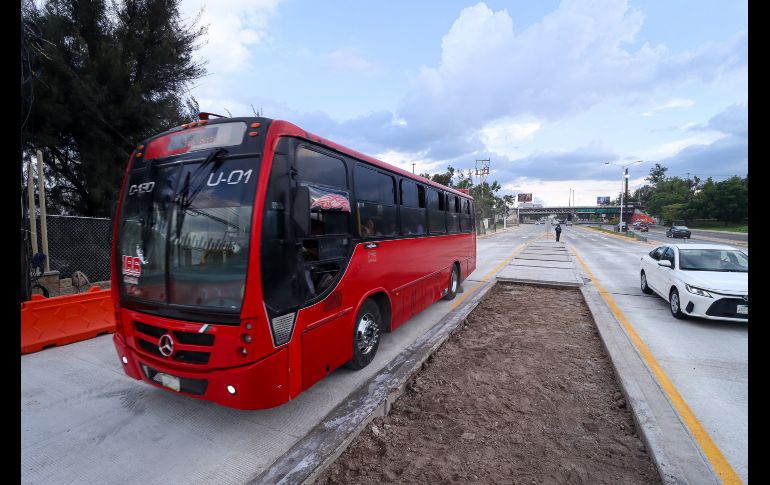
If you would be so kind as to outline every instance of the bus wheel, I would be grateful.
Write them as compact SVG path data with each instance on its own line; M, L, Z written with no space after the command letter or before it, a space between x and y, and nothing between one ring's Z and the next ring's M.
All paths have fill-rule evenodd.
M459 287L459 272L456 265L453 265L451 274L450 279L448 293L442 298L445 300L451 300L455 298L457 291Z
M367 366L374 358L377 351L380 339L381 317L380 311L378 306L373 300L369 299L364 303L357 316L354 327L353 344L353 356L351 360L346 363L346 367L357 370Z

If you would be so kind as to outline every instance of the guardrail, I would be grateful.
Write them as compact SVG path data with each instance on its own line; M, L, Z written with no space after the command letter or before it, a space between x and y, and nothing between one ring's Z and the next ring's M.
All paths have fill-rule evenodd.
M114 311L109 289L103 290L95 284L86 293L48 298L35 294L30 301L21 303L21 354L39 351L49 347L77 342L115 331Z

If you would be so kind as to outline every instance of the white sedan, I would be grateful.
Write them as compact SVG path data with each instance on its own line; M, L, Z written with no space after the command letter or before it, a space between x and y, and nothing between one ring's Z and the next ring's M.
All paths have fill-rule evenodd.
M732 246L707 244L667 244L656 248L641 258L640 267L641 290L648 294L655 292L668 302L673 316L679 318L694 316L709 319L735 321L748 321L748 254Z

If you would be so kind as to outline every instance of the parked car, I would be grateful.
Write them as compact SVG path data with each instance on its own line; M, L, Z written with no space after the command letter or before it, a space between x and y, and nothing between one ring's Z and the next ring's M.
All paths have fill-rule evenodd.
M678 237L690 239L691 235L691 231L685 226L673 226L666 231L666 237L671 237L675 238Z
M748 254L732 246L711 244L665 244L654 249L641 258L640 265L641 290L647 294L655 293L668 302L670 311L673 316L680 319L689 316L695 316L708 319L735 321L748 321Z
M625 232L627 229L627 224L624 220L624 222L616 224L615 226L615 230Z
M636 228L641 232L649 232L649 226L645 223L640 223L638 227Z

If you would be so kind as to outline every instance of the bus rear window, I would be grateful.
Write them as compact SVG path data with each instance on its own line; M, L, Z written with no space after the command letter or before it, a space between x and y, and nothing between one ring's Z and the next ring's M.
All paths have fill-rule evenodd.
M144 158L148 159L166 157L201 150L219 147L239 145L243 142L243 138L247 128L245 122L230 122L202 126L185 130L160 137L149 143Z

